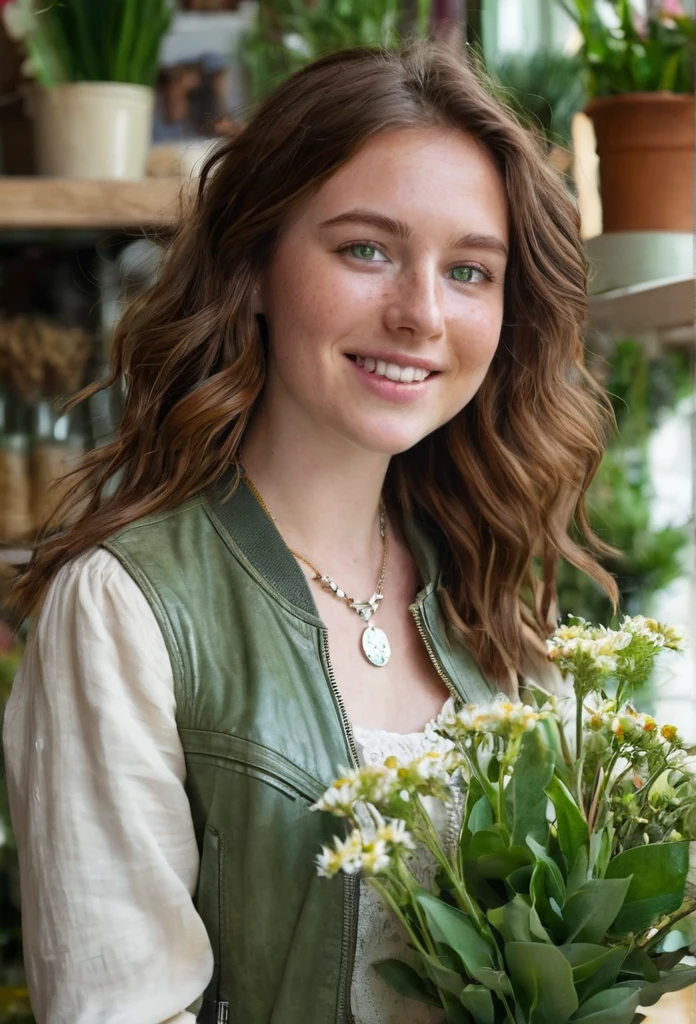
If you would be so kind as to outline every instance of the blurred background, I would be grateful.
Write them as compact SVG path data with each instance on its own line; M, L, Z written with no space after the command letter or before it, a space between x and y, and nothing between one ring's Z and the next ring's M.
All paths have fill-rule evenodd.
M440 37L467 59L483 60L495 91L538 136L581 214L591 283L591 317L586 339L588 365L611 393L619 427L590 492L589 513L596 532L623 553L605 563L620 585L622 614L644 613L685 627L693 646L696 618L695 478L696 395L693 246L695 0L181 0L60 0L0 0L0 568L25 563L33 536L67 493L61 478L86 449L105 443L118 427L121 389L100 393L69 416L60 411L65 398L107 370L113 326L124 303L156 274L159 249L147 236L176 224L181 186L194 180L204 157L227 134L235 131L279 80L316 56L353 44L392 44L409 35ZM18 881L0 762L0 1024L32 1021L22 975ZM691 652L661 664L640 700L645 709L673 723L696 745L696 662ZM596 586L568 565L561 565L560 609L611 625L611 608ZM27 625L0 620L0 718L20 654Z

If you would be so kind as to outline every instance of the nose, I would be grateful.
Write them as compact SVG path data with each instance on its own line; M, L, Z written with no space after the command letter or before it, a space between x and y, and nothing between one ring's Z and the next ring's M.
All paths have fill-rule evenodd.
M408 331L415 340L427 340L440 337L444 329L444 320L441 283L435 268L422 266L400 274L391 283L389 292L386 298L384 317L387 328L393 332Z

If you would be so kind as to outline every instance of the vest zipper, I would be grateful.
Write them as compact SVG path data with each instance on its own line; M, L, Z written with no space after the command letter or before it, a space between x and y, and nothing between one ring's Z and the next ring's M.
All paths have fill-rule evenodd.
M229 1001L218 1003L218 1006L216 1020L216 1024L228 1024L229 1018Z
M462 696L455 688L450 678L442 667L434 652L428 636L426 632L421 611L418 604L410 605L410 610L413 616L419 634L425 646L431 661L440 677L457 703L462 702Z
M343 880L344 888L344 924L341 954L341 965L339 979L339 995L337 1009L336 1024L354 1024L354 1018L350 1008L350 991L357 938L357 911L359 896L359 882L355 875L345 875ZM328 638L328 631L325 627L322 631L322 649L330 685L338 710L351 762L350 767L357 768L359 764L359 757L352 730L343 699L339 691L330 657Z

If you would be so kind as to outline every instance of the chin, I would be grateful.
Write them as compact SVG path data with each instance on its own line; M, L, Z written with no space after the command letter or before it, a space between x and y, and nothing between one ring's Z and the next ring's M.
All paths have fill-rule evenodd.
M344 429L340 432L355 445L374 454L391 457L402 453L412 448L440 425L438 424L429 429L416 430L412 423L386 426L373 423L357 424L353 422L348 430Z

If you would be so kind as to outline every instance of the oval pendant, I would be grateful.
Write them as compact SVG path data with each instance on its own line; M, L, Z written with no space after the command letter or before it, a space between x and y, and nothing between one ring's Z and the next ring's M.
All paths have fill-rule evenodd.
M391 655L391 649L386 633L382 630L374 626L369 626L363 631L361 641L364 654L370 663L377 667L382 667L386 665Z

